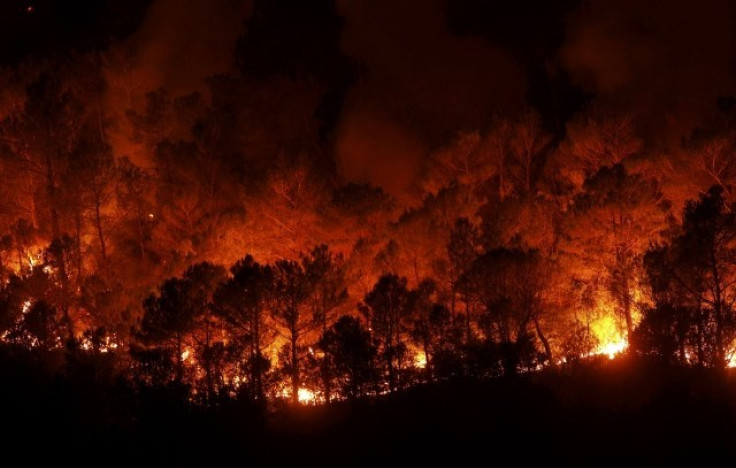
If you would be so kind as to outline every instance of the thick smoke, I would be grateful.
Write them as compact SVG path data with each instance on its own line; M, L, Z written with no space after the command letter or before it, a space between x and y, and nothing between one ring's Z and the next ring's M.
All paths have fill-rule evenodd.
M237 38L242 32L243 22L251 10L251 2L240 0L199 0L182 2L178 0L157 0L150 8L142 26L135 39L141 46L139 69L147 81L143 88L149 89L164 85L171 93L176 95L205 90L205 79L212 74L221 73L229 70L233 61L233 55Z
M242 32L244 22L252 9L250 0L189 0L182 2L175 0L156 0L151 5L139 30L124 42L116 45L108 52L110 67L108 79L110 86L107 98L107 108L116 123L109 135L116 155L128 157L143 167L151 164L142 148L131 141L132 130L124 114L128 111L144 112L146 94L163 87L173 97L199 92L207 95L206 78L212 75L229 71L232 67L237 39Z
M460 38L448 32L440 0L412 0L397 2L390 0L338 1L338 10L346 18L341 44L343 52L358 62L362 70L361 78L348 95L339 132L337 148L339 165L347 179L378 184L397 194L408 188L420 172L427 150L456 129L479 128L493 113L513 111L522 105L525 90L523 74L509 54L476 38Z
M560 54L561 61L577 83L581 84L600 98L637 111L651 123L651 130L660 135L674 139L686 133L708 112L713 111L718 97L735 94L736 90L736 68L733 59L736 42L736 31L734 24L736 5L728 0L706 0L696 3L685 0L656 0L644 2L633 0L598 0L585 2L570 19L567 42Z

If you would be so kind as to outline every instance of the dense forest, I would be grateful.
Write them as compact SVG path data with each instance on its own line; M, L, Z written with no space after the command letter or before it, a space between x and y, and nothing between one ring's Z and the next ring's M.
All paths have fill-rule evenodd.
M441 113L447 100L464 100L464 95L436 95L429 80L410 97L397 97L375 84L370 59L358 60L343 34L350 8L319 0L308 7L256 1L237 29L229 65L189 86L157 78L143 64L157 59L152 45L123 27L103 40L54 46L43 44L5 60L0 77L0 352L3 374L22 383L5 389L4 400L48 401L37 410L56 414L48 387L79 398L108 399L98 413L74 415L73 419L121 423L147 413L162 421L185 407L194 414L219 415L221 425L254 422L283 406L339 404L400 395L470 380L512 382L527 376L561 375L618 357L685 372L713 369L716 376L736 362L736 99L724 93L706 102L697 117L652 119L649 111L574 84L571 77L549 79L544 99L529 94L523 105L484 106L487 96L458 112ZM472 24L452 23L453 11L446 14L457 37L472 33ZM524 41L509 46L523 62ZM22 406L15 414L20 421L36 411Z

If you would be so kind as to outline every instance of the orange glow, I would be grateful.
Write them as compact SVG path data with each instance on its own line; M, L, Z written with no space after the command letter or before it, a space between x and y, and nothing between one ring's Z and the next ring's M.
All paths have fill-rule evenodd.
M303 405L314 405L324 403L324 399L319 395L313 391L306 388L300 387L298 390L298 402ZM291 388L283 384L282 388L276 393L277 396L286 400L290 400L292 395Z
M595 350L590 354L595 355L606 355L611 359L622 352L628 347L628 343L626 339L623 331L613 316L609 315L605 315L591 323L591 331L599 343Z
M415 368L416 367L422 369L426 368L427 362L426 354L422 351L418 351L414 356L414 360L413 360Z
M617 355L624 351L628 346L628 342L623 338L615 342L608 343L604 345L598 347L594 354L603 354L608 355L609 359L613 359Z
M36 245L29 248L26 254L28 263L28 267L32 272L36 266L42 263L42 258L44 250L44 247L40 245ZM24 266L19 264L17 272L20 273ZM48 272L45 267L44 271Z
M726 356L728 360L727 365L728 368L736 368L736 340L733 340L730 345L726 354ZM689 361L689 356L687 356L687 357Z
M317 399L315 393L310 390L303 388L299 388L298 393L298 401L302 404L306 405L307 404L316 404Z

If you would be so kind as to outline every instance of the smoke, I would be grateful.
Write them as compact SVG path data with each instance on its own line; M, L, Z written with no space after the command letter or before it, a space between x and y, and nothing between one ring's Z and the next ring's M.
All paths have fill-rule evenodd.
M211 75L228 71L232 64L236 41L243 28L243 23L252 9L251 1L235 0L189 0L185 2L178 0L156 0L151 6L143 23L135 38L141 48L140 59L138 66L141 76L145 77L144 89L154 89L159 86L164 86L174 95L185 94L189 92L205 90L204 79Z
M397 194L409 187L419 174L428 149L456 130L466 128L480 128L492 114L514 110L523 105L525 88L523 74L509 53L475 38L459 38L448 32L440 0L337 0L338 12L346 18L340 49L361 65L361 78L347 95L336 145L338 163L346 179L375 183Z
M123 43L115 45L108 53L107 79L109 87L105 98L107 111L115 124L109 131L109 136L115 155L128 157L138 165L149 166L152 162L142 146L131 141L133 131L125 114L129 110L144 112L146 94L163 86L172 98L200 91L207 97L206 78L214 74L226 72L232 67L237 39L252 8L250 0L156 0L150 6L139 30Z
M371 182L394 194L400 194L412 184L420 169L427 147L419 135L413 133L410 129L395 122L378 111L371 113L365 110L358 112L349 112L342 123L341 133L337 141L336 149L339 156L341 175L347 180L362 183Z
M560 52L560 61L577 83L597 94L599 98L637 110L649 121L655 132L671 132L671 139L687 132L708 112L714 110L717 97L734 94L736 90L736 71L733 55L736 44L736 31L733 27L736 9L736 5L727 0L705 0L696 4L686 0L655 0L644 2L633 0L597 0L584 3L570 19L567 42Z

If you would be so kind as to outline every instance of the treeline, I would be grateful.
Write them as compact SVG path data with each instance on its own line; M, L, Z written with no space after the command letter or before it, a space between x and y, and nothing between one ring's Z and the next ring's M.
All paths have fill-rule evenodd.
M473 228L464 218L456 222L446 249L457 275L448 297L434 279L426 278L412 288L406 278L393 273L383 274L355 307L348 303L346 260L323 244L301 255L300 259L260 263L248 254L228 269L206 261L190 266L182 276L168 279L143 301L143 315L125 342L104 326L76 333L71 310L63 308L64 286L52 260L23 276L11 276L1 289L2 335L4 343L64 361L64 355L97 356L111 370L143 388L174 389L188 401L208 408L236 398L263 404L270 399L321 402L395 392L421 382L443 381L461 377L484 378L513 375L587 359L596 352L597 340L582 324L554 341L549 317L556 312L545 302L554 274L553 261L536 250L509 248L473 249ZM636 302L623 288L633 285L633 270L616 270L621 297L620 312L639 310L639 319L620 317L630 327L628 352L671 365L722 368L729 364L736 339L736 323L733 306L736 250L736 218L721 189L715 187L695 201L688 202L670 243L650 245L643 257L643 285L652 297L650 303ZM46 256L53 259L52 244Z
M634 112L593 100L560 128L531 108L507 115L490 115L479 128L457 128L432 138L410 186L391 194L365 180L347 180L338 155L340 106L361 69L334 48L315 50L311 62L331 65L280 70L254 47L255 37L243 32L231 71L209 78L200 92L180 95L164 88L144 89L136 69L142 50L124 39L94 51L31 58L1 72L0 129L0 334L3 344L50 356L74 351L110 359L117 373L148 387L176 386L205 406L238 393L255 402L271 396L322 400L397 391L415 382L465 376L497 376L553 366L625 348L670 363L716 367L728 366L734 346L732 189L736 181L734 111L727 98L713 104L712 116L674 142L653 139Z

